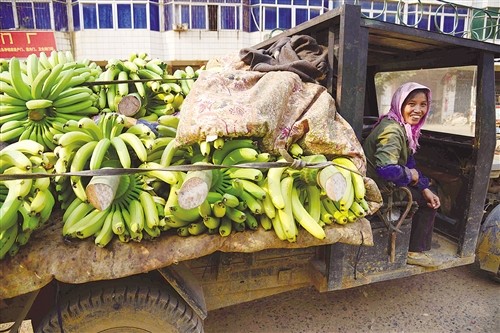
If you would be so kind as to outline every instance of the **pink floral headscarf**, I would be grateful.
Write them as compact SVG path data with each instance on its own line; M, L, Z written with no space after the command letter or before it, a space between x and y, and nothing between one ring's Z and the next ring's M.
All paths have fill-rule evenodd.
M390 110L386 115L381 116L380 120L385 117L396 121L404 127L407 135L410 150L415 153L419 145L418 140L421 133L421 128L424 124L430 111L431 95L431 90L425 86L415 82L409 82L400 86L395 92L392 98ZM426 91L427 100L428 102L428 112L422 117L417 125L412 126L406 123L405 122L402 115L402 107L405 100L412 91L417 89L422 89Z

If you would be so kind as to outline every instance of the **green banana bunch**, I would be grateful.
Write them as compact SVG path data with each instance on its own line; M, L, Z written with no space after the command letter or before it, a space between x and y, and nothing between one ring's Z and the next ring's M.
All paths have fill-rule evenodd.
M30 139L44 145L46 149L52 150L56 147L52 138L58 134L62 134L60 129L66 121L84 116L97 114L99 110L95 105L97 96L90 87L80 86L84 83L93 81L101 74L101 69L96 64L89 61L75 61L70 52L54 51L48 55L42 52L38 58L35 54L30 54L24 62L14 57L9 60L9 69L5 78L0 84L0 141L12 143L19 140Z
M45 167L48 163L48 159L44 155L44 146L35 141L23 140L8 145L0 151L0 169L3 175L11 175L29 173L35 173L42 176L38 178L22 178L0 181L0 217L0 260L8 254L12 256L16 254L20 247L27 243L32 233L48 220L56 203L56 199L52 193L52 186L47 169Z
M133 175L122 175L112 204L107 208L101 211L92 206L89 202L84 201L77 197L70 203L63 216L63 237L86 239L93 236L95 244L100 247L104 247L111 242L115 235L122 243L131 240L139 242L145 237L158 237L160 230L160 221L163 217L163 213L157 206L157 202L164 203L164 199L159 197L148 189L143 175L137 174Z

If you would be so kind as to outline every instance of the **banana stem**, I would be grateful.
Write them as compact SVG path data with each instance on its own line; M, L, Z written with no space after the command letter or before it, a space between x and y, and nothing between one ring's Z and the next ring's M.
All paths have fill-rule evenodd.
M91 205L97 209L102 211L108 208L113 203L120 181L120 175L108 175L106 176L94 176L90 181L85 190L88 199Z

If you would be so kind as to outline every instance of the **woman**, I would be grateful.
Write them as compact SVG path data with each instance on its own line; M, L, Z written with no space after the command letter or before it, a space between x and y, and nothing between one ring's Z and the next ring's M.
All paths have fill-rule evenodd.
M412 191L413 201L417 201L419 208L413 216L408 257L407 263L429 267L436 266L440 264L427 253L431 248L432 233L436 211L440 206L440 199L429 188L429 179L424 176L417 170L414 155L419 145L418 141L421 129L429 113L431 98L431 90L425 86L414 82L408 82L399 87L393 95L390 110L386 115L381 116L371 132L364 142L363 146L367 159L367 176L375 180L382 193L387 192L391 186L401 187L406 186Z

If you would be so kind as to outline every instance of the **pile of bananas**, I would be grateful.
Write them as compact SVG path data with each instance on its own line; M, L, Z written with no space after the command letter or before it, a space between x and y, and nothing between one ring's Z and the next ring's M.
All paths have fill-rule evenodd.
M0 150L0 170L3 175L11 175L14 179L0 180L0 259L4 258L6 254L14 255L20 247L27 243L33 231L37 229L49 219L56 202L52 189L50 178L46 177L21 179L15 179L14 175L27 173L48 174L54 159L50 153L44 153L44 146L32 140L24 140L19 142L13 143Z
M54 135L62 133L62 126L67 120L80 118L84 116L97 114L99 110L96 106L97 96L89 87L81 86L83 83L95 81L100 75L103 70L95 63L87 60L81 61L75 61L70 52L52 51L49 56L42 52L39 56L32 54L27 57L26 61L22 61L16 58L11 58L8 63L8 70L0 72L0 142L14 142L20 140L29 139L38 142L50 151L56 147L53 141Z
M218 139L211 142L203 141L193 147L195 153L190 160L190 164L209 164L225 166L217 169L190 171L178 179L183 181L172 186L165 205L164 218L169 227L176 228L179 235L194 235L204 232L214 233L218 231L221 236L228 236L232 230L256 229L260 226L266 230L273 230L281 240L296 241L300 226L319 240L325 238L324 226L331 223L345 224L367 215L370 209L364 197L366 191L363 178L352 161L345 157L337 157L322 169L309 168L297 169L290 167L272 167L267 169L253 168L240 168L236 165L243 163L268 162L274 159L267 153L260 152L255 142L249 139L236 139L228 140ZM206 184L207 190L196 204L187 207L180 202L180 196L193 190L188 184L194 178ZM328 162L324 155L301 156L302 150L295 144L290 147L290 154L306 162L321 163ZM328 196L325 186L327 180L340 178L343 182L343 190L337 195ZM168 160L159 162L164 166L168 165ZM341 187L342 184L332 184Z
M70 176L69 194L64 194L63 198L68 204L63 217L65 237L85 238L95 236L97 246L106 246L115 234L121 241L140 241L144 238L154 238L164 231L174 232L181 236L196 235L203 233L216 233L226 237L234 231L255 230L261 227L275 232L281 240L296 241L300 227L321 240L325 237L324 225L333 223L346 224L366 215L369 209L364 198L365 192L363 178L349 159L341 157L332 160L333 164L321 169L310 168L274 167L265 169L237 167L242 163L268 162L275 160L269 153L261 152L256 142L250 139L239 138L228 140L221 138L211 141L204 141L185 147L176 147L174 137L179 118L172 115L160 116L158 126L168 127L171 135L156 137L146 125L138 124L125 130L120 114L108 113L101 116L97 124L89 119L83 119L78 122L68 121L65 126L72 130L60 136L55 152L59 157L55 167L57 173L102 169L106 167L144 168L144 172L121 176L113 202L108 208L100 210L90 204L85 192L86 184L80 176ZM346 184L342 196L330 198L326 193L327 181L333 174L340 175ZM298 145L291 145L290 154L307 162L328 162L324 155L301 156L302 151ZM172 165L187 165L200 166L197 170L181 171L159 170ZM200 193L192 205L185 198L194 192Z
M157 159L161 159L165 147L172 141L173 137L164 136L158 139L149 127L142 123L136 123L126 128L126 116L111 112L100 115L97 122L90 118L84 117L79 120L69 120L63 126L66 133L54 136L58 146L53 150L58 159L54 167L55 173L60 174L67 172L75 173L85 170L96 170L107 167L117 168L148 167ZM83 202L87 202L87 196L85 190L85 185L80 176L73 176L69 177L56 177L55 179L59 186L62 201L68 202L73 200L70 191ZM175 136L175 132L171 133Z
M123 97L133 94L140 102L141 106L139 111L134 117L154 121L161 115L167 115L179 111L184 99L187 95L202 68L195 71L191 66L175 70L173 74L169 74L169 69L166 63L156 58L152 59L145 53L132 53L127 60L110 59L106 65L105 69L97 80L107 83L102 86L94 86L96 91L99 95L99 108L105 112L116 112ZM117 80L119 83L110 83Z
M288 152L293 158L308 163L320 163L321 167L297 168L281 164L271 164L240 167L241 163L284 162L283 158L259 150L258 142L248 138L215 138L179 148L175 139L179 122L178 112L199 73L189 66L170 75L166 64L145 54L132 54L128 60L110 60L103 71L93 63L74 61L69 53L53 52L49 55L31 56L24 62L14 58L7 62L0 73L0 141L12 143L0 151L0 170L2 174L35 173L42 177L0 179L0 260L7 253L14 255L20 246L24 245L33 231L48 220L56 204L63 210L63 237L82 239L92 237L98 246L105 247L115 236L123 242L154 238L165 232L186 236L207 233L225 237L236 231L264 229L274 231L280 240L295 242L301 228L320 240L326 238L324 225L349 223L369 213L363 179L355 165L346 156L329 160L323 155L305 156L299 145L293 143ZM111 177L105 169L137 169L119 176L111 203L105 207L97 207L87 192L92 179L77 172L89 170L102 170L102 177ZM117 112L121 99L134 94L141 102L141 111L134 117L148 122L134 122ZM174 171L164 169L171 166L182 166ZM95 81L91 88L80 84Z

